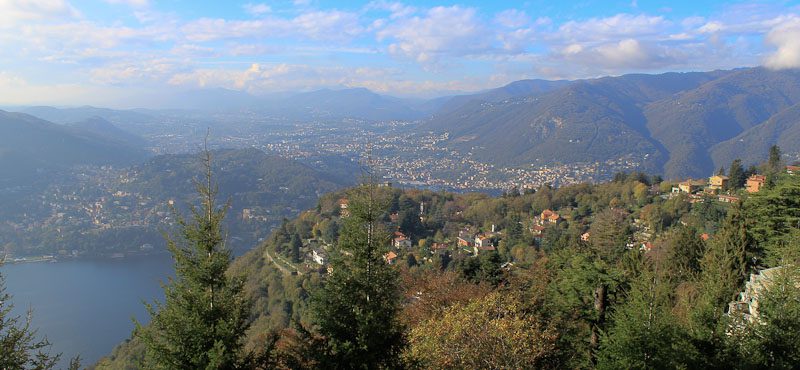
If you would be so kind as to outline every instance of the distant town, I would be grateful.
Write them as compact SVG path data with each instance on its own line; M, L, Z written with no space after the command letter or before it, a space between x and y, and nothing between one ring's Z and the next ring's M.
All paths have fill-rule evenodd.
M420 187L453 191L481 191L496 192L505 191L515 187L519 189L535 189L546 183L556 186L586 182L596 182L610 179L615 173L636 170L642 165L641 160L631 156L609 159L602 162L571 163L567 164L535 163L522 167L500 167L476 160L472 153L449 149L445 144L450 137L447 133L419 133L413 129L418 122L399 121L373 122L355 119L344 119L336 122L320 121L286 124L277 119L266 118L256 115L243 114L230 116L214 116L223 125L212 128L211 143L218 147L237 148L252 147L307 163L312 167L330 157L341 157L363 164L368 164L372 171L399 186ZM155 153L196 152L205 133L199 124L184 127L189 134L177 135L173 125L145 127L140 134L151 141ZM163 131L168 126L169 132Z

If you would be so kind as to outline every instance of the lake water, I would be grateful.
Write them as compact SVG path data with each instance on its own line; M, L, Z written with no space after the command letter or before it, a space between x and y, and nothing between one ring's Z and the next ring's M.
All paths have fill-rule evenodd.
M133 327L132 316L143 322L149 319L141 300L152 302L155 298L163 302L163 291L159 284L173 274L172 259L167 253L162 255L129 257L123 259L71 260L49 263L5 264L0 269L6 280L7 293L13 295L14 314L24 316L29 307L33 309L33 326L53 344L51 353L63 353L60 368L64 368L70 359L80 353L84 365L94 364L100 357L108 355L116 345L130 337Z

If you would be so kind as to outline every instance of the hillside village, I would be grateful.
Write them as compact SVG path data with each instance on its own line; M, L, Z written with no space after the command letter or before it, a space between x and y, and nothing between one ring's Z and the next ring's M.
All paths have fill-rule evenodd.
M779 279L784 253L781 244L797 230L792 220L800 220L800 179L796 166L764 165L742 177L714 174L707 179L673 182L639 173L617 174L611 182L510 191L498 197L475 193L461 194L413 189L399 189L386 182L370 186L378 212L374 229L379 241L375 256L399 276L402 293L396 319L409 327L411 353L427 361L447 360L454 349L477 336L483 341L499 340L511 334L501 329L488 330L483 325L457 341L442 334L458 330L459 323L480 323L492 309L468 306L500 294L503 310L520 303L527 311L513 311L516 318L525 318L526 333L552 333L540 338L550 350L517 357L538 365L547 360L573 367L590 364L608 348L590 344L599 329L615 333L602 343L626 340L620 327L641 323L642 304L657 304L659 323L675 331L667 341L706 340L686 325L723 325L733 334L717 339L740 338L737 332L771 320L770 308L763 305L763 296ZM295 346L314 346L297 330L313 330L312 297L346 263L357 256L341 246L343 233L363 216L363 199L357 188L321 195L316 207L282 223L261 245L235 262L230 273L245 276L245 289L254 303L251 333L247 338L248 346L262 346L269 337L278 340L277 350L296 354ZM135 341L121 345L101 368L114 368L138 353ZM703 364L707 352L674 357L672 347L660 355L681 363ZM692 292L721 288L713 303L703 303ZM660 351L623 342L625 350ZM713 318L696 321L695 312L715 312ZM430 353L428 343L440 343L443 347ZM493 325L515 320L501 315ZM730 265L734 276L717 268ZM597 297L609 308L597 307ZM724 282L720 287L705 281ZM430 326L445 325L441 331ZM535 323L549 322L545 328ZM487 356L486 350L474 356Z
M391 233L384 258L390 265L405 261L409 265L437 263L446 265L446 261L460 261L502 251L503 268L512 268L517 261L525 260L521 256L534 254L549 244L548 235L576 229L581 242L588 243L592 241L593 220L580 212L574 204L538 210L534 205L532 212L522 212L517 215L495 213L496 218L485 219L482 223L469 220L464 214L470 210L459 207L446 207L453 213L441 214L439 209L431 210L430 204L456 201L459 196L426 191L393 189L389 183L383 187L397 199L405 198L411 208L391 210L384 219L386 228ZM685 204L682 208L697 204L706 204L710 207L726 207L739 203L749 195L760 192L770 180L764 175L753 173L747 177L743 187L733 183L728 176L716 174L706 179L691 179L674 183L669 182L649 183L637 182L632 192L638 192L639 206L633 209L622 207L612 209L627 225L626 245L628 249L637 249L644 253L652 251L666 225L655 225L648 205L668 203ZM304 256L291 270L302 271L324 271L327 267L329 254L337 235L329 229L337 223L336 218L348 217L348 198L342 195L330 208L325 206L326 201L322 198L319 210L334 217L310 226L313 231L312 237L303 239L300 253ZM515 189L513 194L505 194L501 200L518 197L535 197L536 191L520 192ZM800 174L800 165L785 166L783 173L789 176ZM436 212L436 223L445 227L433 230L430 220L431 212ZM712 237L714 230L706 230L697 236L705 241ZM290 252L287 246L279 249L288 257ZM490 201L484 196L472 195L483 201ZM539 190L552 191L547 185ZM508 222L515 217L519 219L514 223ZM509 245L509 239L513 239L513 245Z

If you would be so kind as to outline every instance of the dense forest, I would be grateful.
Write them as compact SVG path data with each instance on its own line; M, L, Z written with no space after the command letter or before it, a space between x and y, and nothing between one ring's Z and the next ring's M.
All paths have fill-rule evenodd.
M168 244L176 259L177 278L167 285L167 301L149 306L154 324L137 327L131 338L94 367L114 369L155 368L548 368L794 368L800 359L800 178L796 167L783 165L776 147L769 163L745 171L738 162L715 176L726 180L721 185L683 191L683 186L640 173L620 174L608 183L541 188L523 193L514 189L499 197L391 188L368 181L359 187L320 196L317 207L283 223L264 243L226 267L230 257L219 234L225 209L206 199L183 224L184 231ZM750 188L753 178L762 182L757 189Z

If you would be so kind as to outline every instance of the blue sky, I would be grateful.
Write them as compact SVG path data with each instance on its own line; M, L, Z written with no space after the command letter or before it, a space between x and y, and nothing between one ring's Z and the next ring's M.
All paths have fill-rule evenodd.
M147 106L160 96L191 89L220 87L245 91L256 95L287 91L304 91L322 88L365 87L385 94L426 97L491 88L524 78L573 79L625 74L724 69L749 66L776 68L800 68L800 5L798 1L542 1L337 1L311 0L251 1L129 0L0 0L0 104L104 105L118 107Z

